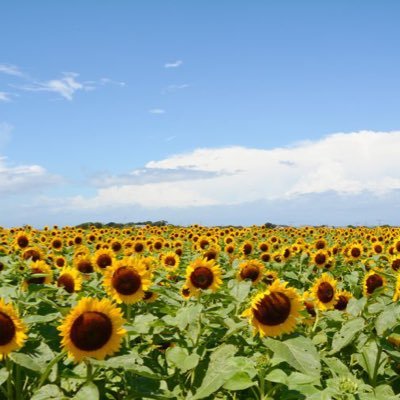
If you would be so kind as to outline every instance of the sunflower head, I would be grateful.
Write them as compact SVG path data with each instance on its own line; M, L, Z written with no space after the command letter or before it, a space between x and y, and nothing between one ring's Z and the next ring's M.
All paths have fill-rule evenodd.
M103 272L113 264L114 258L114 253L112 250L108 249L100 249L95 252L95 253L93 257L93 263L95 267L98 271L103 273Z
M249 318L250 323L254 326L254 334L258 333L262 336L279 336L283 334L292 332L296 326L300 315L300 311L303 307L301 303L301 298L295 289L286 287L288 283L276 280L267 290L255 296L251 303L251 305L242 315Z
M347 291L339 291L337 294L337 300L334 306L335 309L341 311L342 311L346 310L349 300L353 297L351 293Z
M119 350L122 339L126 332L123 328L124 321L121 310L117 307L109 300L105 298L101 300L90 298L82 298L75 308L71 310L62 323L58 328L62 337L61 346L68 351L69 357L78 362L83 360L87 357L92 357L102 361L107 356L113 354Z
M29 270L30 276L24 281L23 288L27 289L29 285L34 284L47 284L51 283L53 275L52 271L50 267L46 262L41 260L30 263L30 267Z
M0 357L6 356L13 351L17 350L22 347L24 343L27 338L27 329L23 322L20 319L16 311L12 305L5 303L3 299L0 299Z
M143 299L145 295L145 291L147 291L151 284L151 272L147 270L145 265L140 258L126 257L114 263L112 267L108 268L105 272L103 284L107 293L118 303L122 303L133 304Z
M222 283L221 276L221 270L219 266L215 264L215 260L211 259L212 260L203 259L198 259L194 260L187 268L186 273L186 286L189 288L191 295L198 293L202 290L210 289L214 292L220 287Z
M324 310L332 309L337 300L336 280L328 273L323 273L321 277L317 279L313 286L311 290L317 306L319 309Z
M237 279L241 281L244 280L250 280L253 284L257 284L262 279L264 270L264 265L260 261L254 260L243 261L239 266L239 269L237 275Z
M384 288L386 285L386 278L375 269L376 270L370 270L365 276L363 280L363 292L364 296L369 296L373 294L377 289Z
M80 273L76 269L68 267L64 267L60 272L60 274L57 280L57 287L63 287L66 292L70 293L70 294L81 290L82 282L82 277Z
M174 252L170 252L163 254L161 258L161 262L164 268L170 271L176 270L179 266L179 264L180 260L178 255Z

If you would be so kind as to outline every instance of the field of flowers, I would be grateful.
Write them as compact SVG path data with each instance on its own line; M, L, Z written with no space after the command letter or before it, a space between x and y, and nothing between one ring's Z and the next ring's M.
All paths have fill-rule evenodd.
M207 228L195 225L190 227L96 228L87 229L54 227L38 230L28 227L0 230L0 398L21 400L76 399L294 399L332 399L387 400L400 399L400 229L387 227L334 229L330 228Z

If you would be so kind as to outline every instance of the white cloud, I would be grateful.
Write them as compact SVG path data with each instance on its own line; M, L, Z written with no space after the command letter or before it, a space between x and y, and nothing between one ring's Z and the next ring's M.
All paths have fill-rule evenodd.
M375 196L389 195L400 188L400 170L398 166L398 157L400 146L400 132L379 132L364 131L345 134L341 133L330 135L320 140L300 143L292 146L269 149L260 149L237 147L198 149L188 153L175 155L159 161L151 161L144 166L146 171L157 171L160 181L121 182L109 180L110 186L98 189L95 196L86 198L81 196L70 199L69 204L71 208L97 209L101 208L138 205L147 209L165 207L173 208L203 206L231 206L260 201L290 201L305 195L332 193L342 196L359 196L364 193ZM170 172L179 170L179 179ZM196 179L192 179L195 172L200 174ZM160 174L164 170L167 174Z
M150 108L149 113L154 114L164 114L167 112L163 109L159 108L153 108L155 109L151 109Z
M169 85L162 90L162 94L170 93L171 92L175 92L179 90L185 89L189 87L189 84L171 84L173 85Z
M100 80L100 84L105 85L110 84L122 87L126 86L126 82L120 81L116 81L109 78L101 78Z
M95 88L91 82L80 82L77 80L78 74L71 72L67 72L69 73L64 73L62 78L58 79L51 80L43 82L34 82L32 85L24 86L21 89L28 91L32 91L37 92L41 91L57 93L66 99L70 101L72 100L75 93L80 90L87 91L92 90Z
M10 194L19 194L23 195L29 192L35 192L39 189L45 187L61 182L61 178L47 172L46 169L38 165L24 165L12 166L7 163L5 157L0 157L0 192L2 196Z
M183 61L182 60L178 60L173 62L168 62L164 64L164 67L167 68L176 68L182 65L183 63Z
M1 92L0 90L0 102L9 102L11 101L10 94L6 92Z
M9 64L0 64L0 73L4 73L5 74L14 76L23 77L24 75L23 73L17 66Z

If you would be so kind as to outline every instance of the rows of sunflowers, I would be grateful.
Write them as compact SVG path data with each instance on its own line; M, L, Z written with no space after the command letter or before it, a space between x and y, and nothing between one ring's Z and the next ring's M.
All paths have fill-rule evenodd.
M400 399L400 229L388 227L364 228L291 227L271 229L255 226L247 228L208 228L195 225L188 227L143 227L122 229L54 227L37 230L28 226L10 229L0 228L0 398L7 399L249 399Z

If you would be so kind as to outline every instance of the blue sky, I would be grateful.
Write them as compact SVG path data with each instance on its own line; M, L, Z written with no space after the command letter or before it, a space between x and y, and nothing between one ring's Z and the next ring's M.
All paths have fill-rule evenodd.
M310 1L220 1L216 2L152 1L141 2L75 1L3 2L0 6L0 193L0 225L9 226L24 224L73 224L88 220L119 221L166 219L173 223L250 224L270 221L295 224L400 223L399 213L393 212L399 203L400 177L396 147L400 153L399 124L400 3L396 1Z

